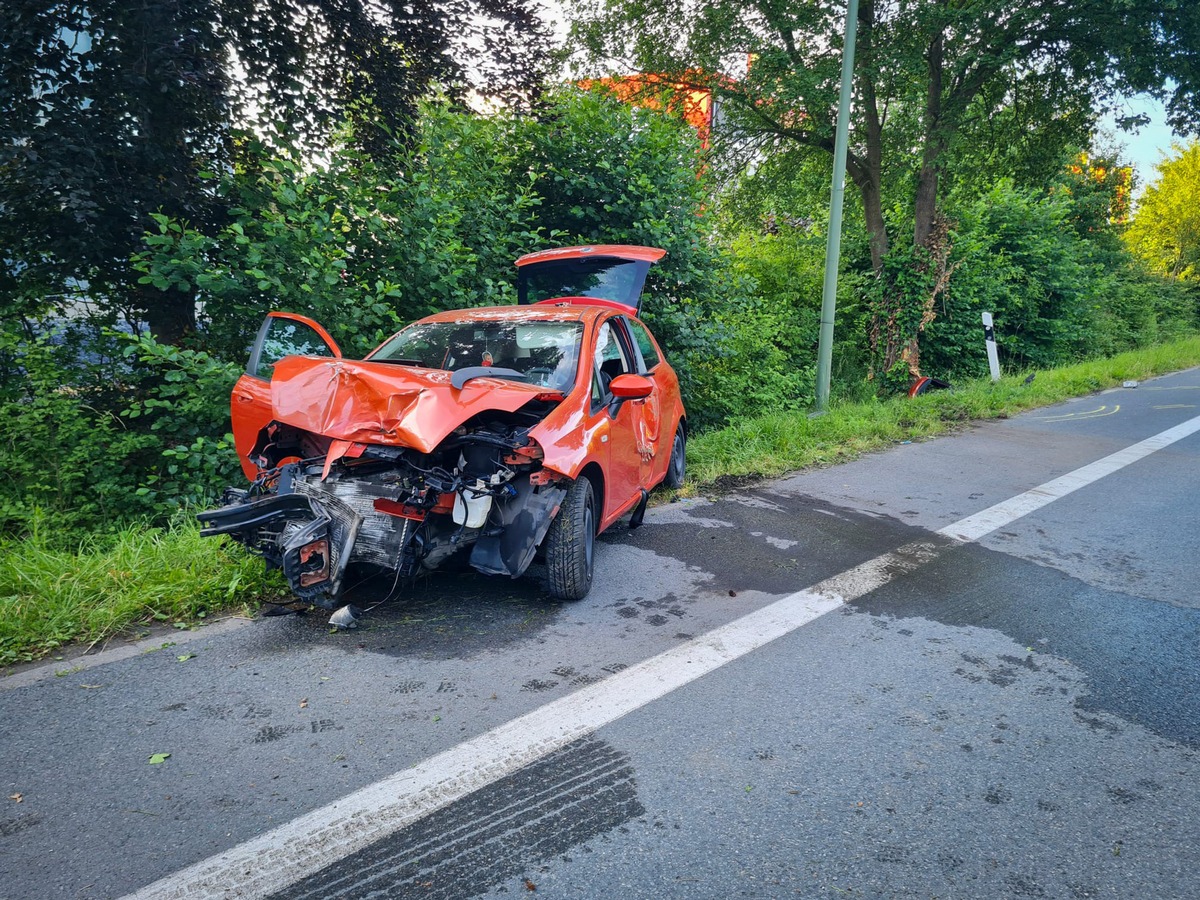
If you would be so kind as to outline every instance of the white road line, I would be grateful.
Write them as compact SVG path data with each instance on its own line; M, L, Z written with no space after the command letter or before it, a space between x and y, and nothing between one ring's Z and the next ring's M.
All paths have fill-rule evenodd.
M246 842L175 873L128 896L125 900L182 900L186 898L260 898L283 889L510 774L588 734L902 576L938 557L941 540L908 544L784 598L717 629L544 706ZM939 534L956 541L971 541L1200 430L1200 416L1185 423L940 530Z
M1200 417L1196 417L1174 427L1010 499L1002 502L941 529L937 533L962 541L974 541L992 531L1150 455L1200 430Z

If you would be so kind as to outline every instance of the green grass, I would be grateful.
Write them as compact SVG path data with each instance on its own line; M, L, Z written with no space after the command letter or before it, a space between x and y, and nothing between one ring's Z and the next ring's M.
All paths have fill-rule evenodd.
M1200 336L1164 345L1038 373L1030 384L1025 383L1026 373L1005 377L995 383L985 379L955 385L953 390L932 392L911 400L905 397L862 403L832 404L827 414L812 418L802 413L779 413L744 419L724 429L695 436L688 446L689 483L684 493L692 493L739 478L770 477L811 466L832 464L903 441L922 439L958 428L968 421L1002 418L1124 383L1200 365Z
M278 574L266 574L262 561L225 542L202 538L194 521L182 521L167 529L129 527L115 536L96 537L68 550L37 531L23 540L0 539L0 666L42 658L71 643L93 643L147 624L178 624L183 627L284 594ZM1036 374L1032 383L1024 384L1025 372L994 383L983 379L917 398L833 405L827 414L812 419L803 413L783 413L745 419L724 429L696 436L688 445L689 482L681 493L692 494L743 478L770 477L814 465L832 464L906 440L918 440L957 428L970 421L1004 417L1116 385L1200 365L1200 336L1179 342Z
M22 540L0 539L0 666L38 659L72 643L94 643L141 625L160 624L187 626L224 611L231 611L257 598L280 593L280 585L266 573L261 560L210 538L201 538L196 523L182 522L168 529L130 527L115 536L89 539L74 549L61 549L36 532Z

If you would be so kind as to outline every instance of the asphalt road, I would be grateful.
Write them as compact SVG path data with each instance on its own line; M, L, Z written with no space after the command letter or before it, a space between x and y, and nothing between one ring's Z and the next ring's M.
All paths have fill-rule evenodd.
M313 898L606 897L1194 897L1200 895L1200 562L1197 554L1200 435L1195 432L1065 494L1045 485L1200 416L1200 369L721 496L655 507L637 532L618 527L601 539L597 585L580 604L553 603L534 580L502 581L468 573L434 576L371 614L360 631L330 635L321 616L278 617L164 641L84 668L66 661L0 680L0 898L239 897ZM950 535L1017 495L1045 504L964 542ZM365 585L360 605L387 589Z

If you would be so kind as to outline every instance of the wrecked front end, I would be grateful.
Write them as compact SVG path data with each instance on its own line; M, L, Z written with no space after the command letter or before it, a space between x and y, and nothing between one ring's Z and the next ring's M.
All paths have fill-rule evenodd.
M326 608L336 608L354 570L388 570L401 580L438 567L450 557L461 553L476 570L518 577L529 567L565 495L569 481L542 466L542 449L528 433L545 413L535 408L510 413L484 412L456 428L428 453L409 447L332 440L273 420L262 432L251 456L261 473L249 489L228 489L223 507L200 514L204 535L228 535L264 557L269 564L281 569L298 600Z

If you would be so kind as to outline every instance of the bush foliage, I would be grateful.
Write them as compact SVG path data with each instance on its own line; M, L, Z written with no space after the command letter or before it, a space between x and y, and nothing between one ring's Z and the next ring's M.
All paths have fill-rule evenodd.
M1065 168L1052 184L1041 188L1021 187L1002 177L981 190L976 182L953 197L944 214L948 224L945 284L939 284L929 260L911 247L893 249L879 274L872 272L860 239L851 230L843 251L838 284L834 390L847 398L906 390L912 380L906 363L898 362L869 383L871 314L886 313L890 298L897 311L898 331L919 342L921 373L947 379L966 380L989 372L980 313L993 313L1002 366L1008 371L1061 365L1085 358L1113 354L1194 333L1200 325L1200 299L1186 282L1169 280L1148 271L1123 245L1124 217L1118 214L1126 183L1091 175L1099 166L1077 173ZM765 166L730 194L729 245L736 270L751 277L753 300L771 309L779 324L759 331L752 344L761 359L780 349L796 372L815 365L825 247L823 199L807 210L799 209L793 181L775 191L760 182L779 175ZM901 225L908 220L899 209L891 217ZM739 415L755 413L753 405L741 408Z

